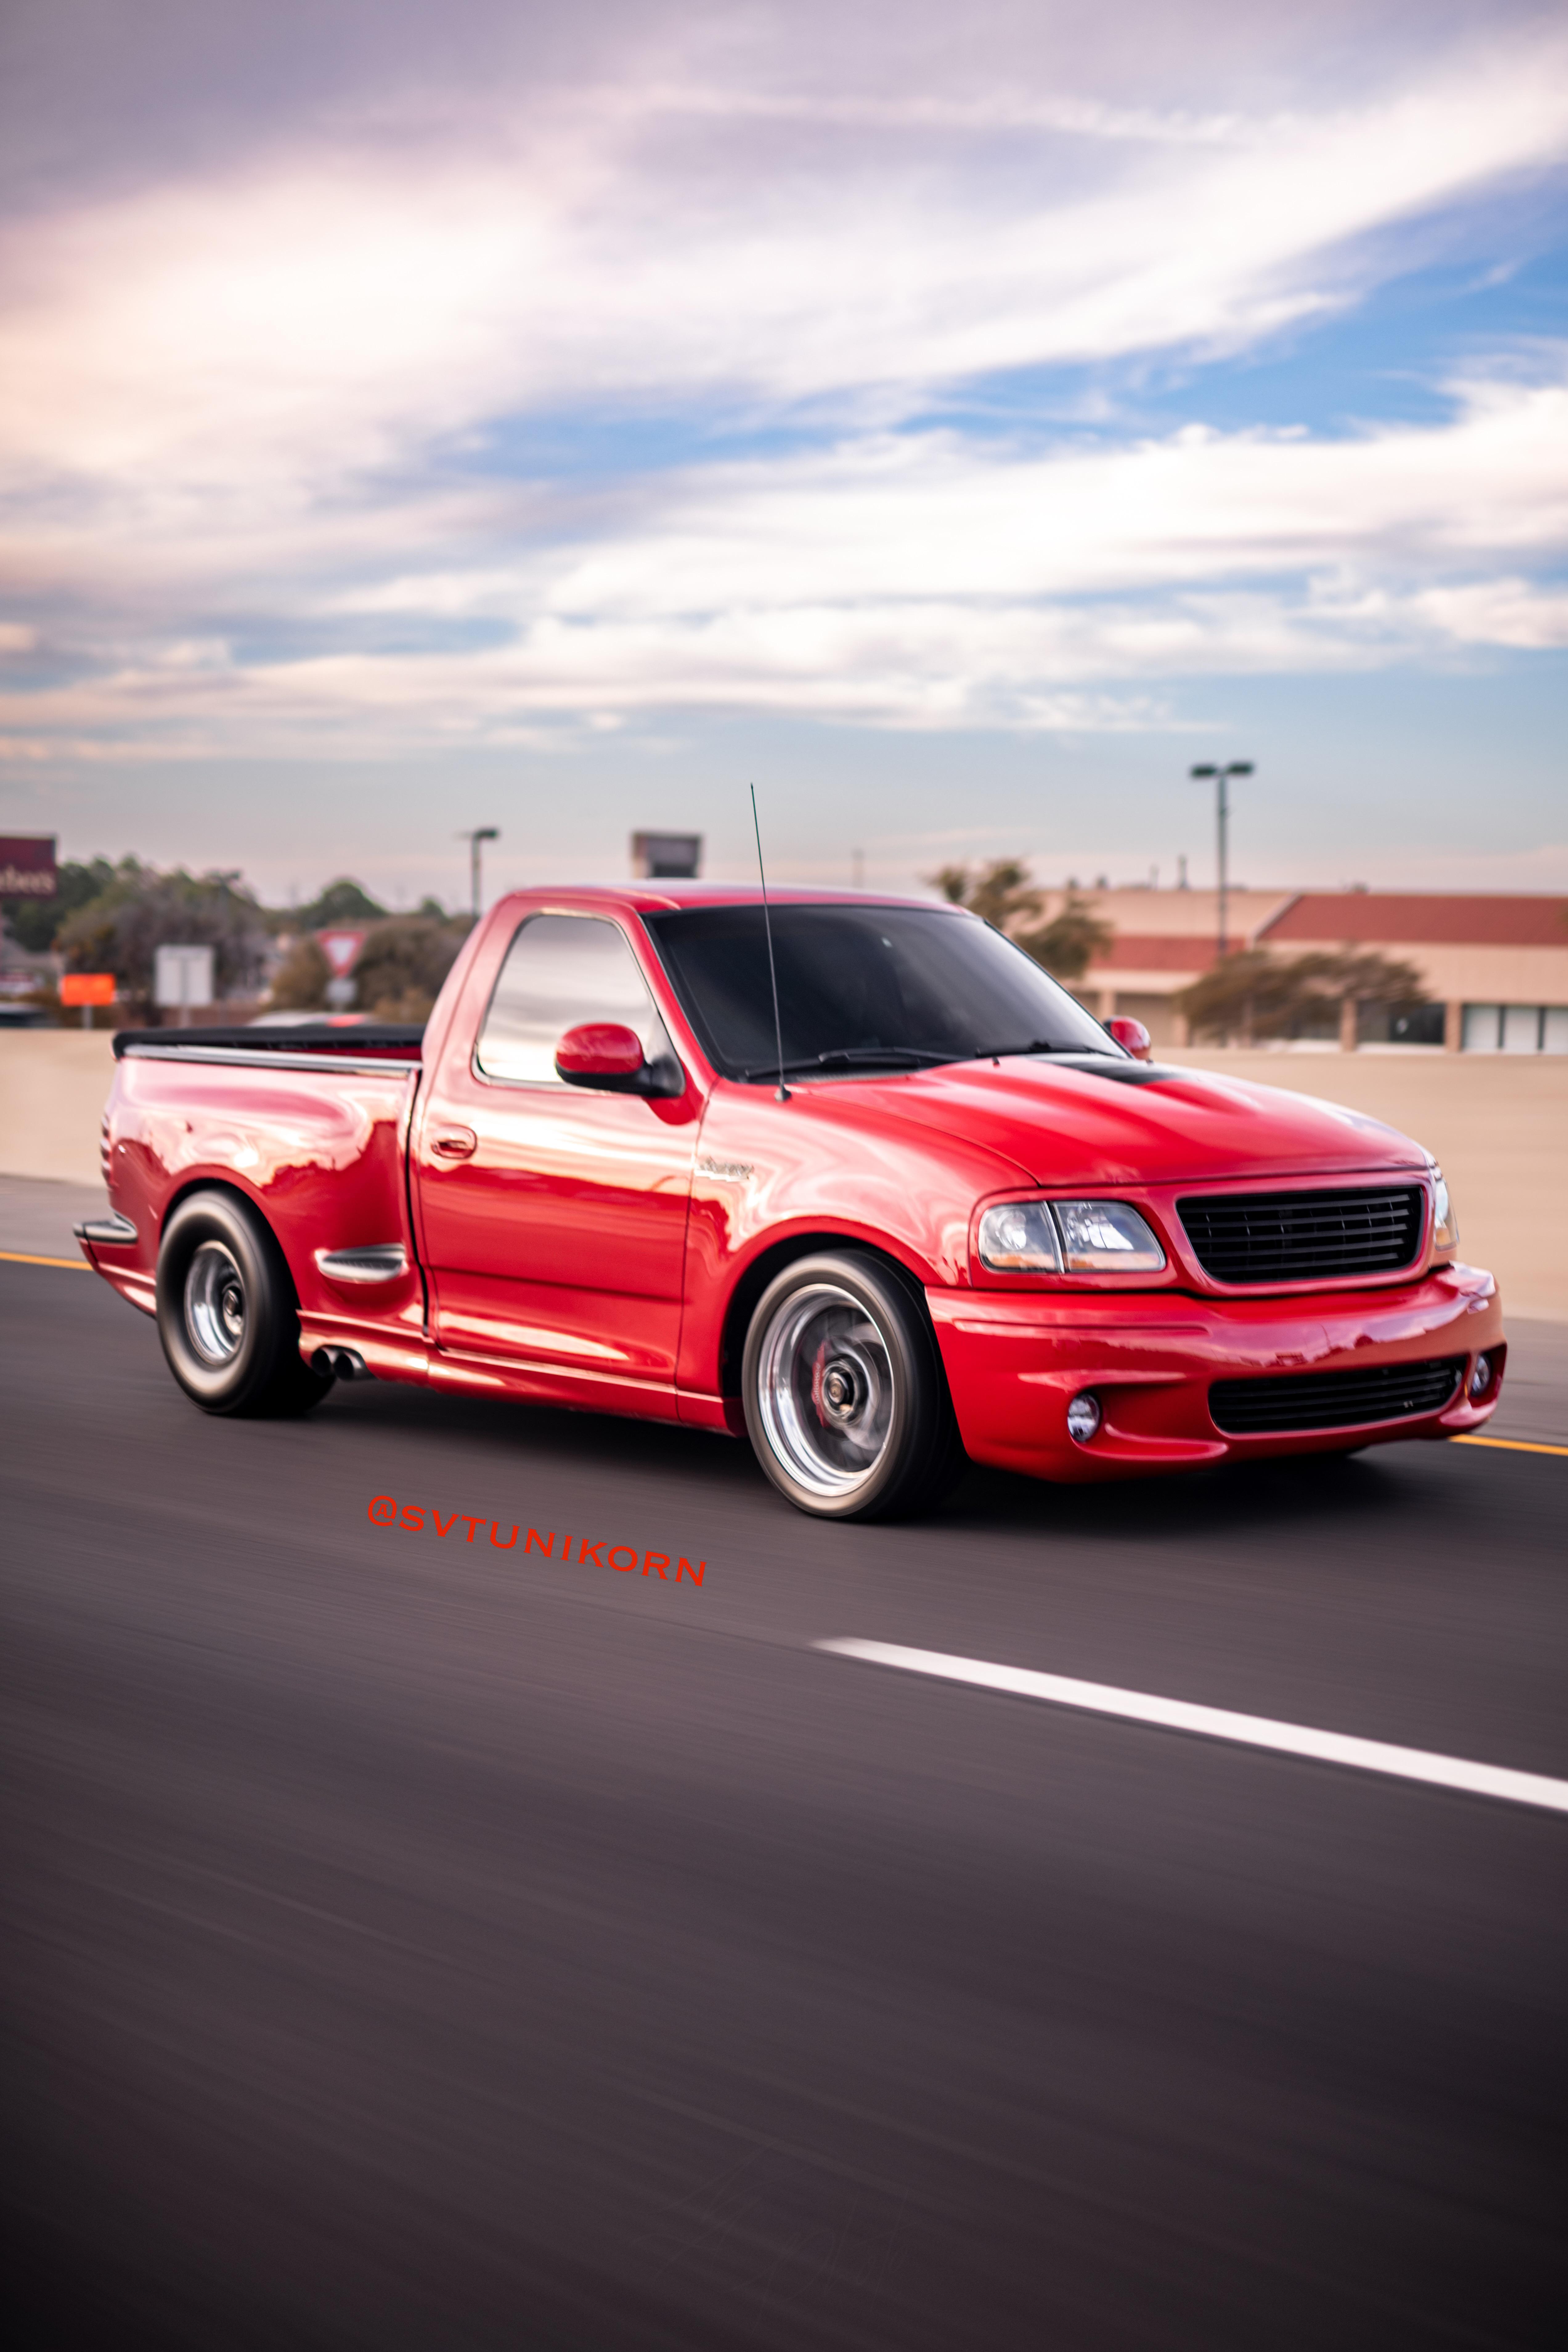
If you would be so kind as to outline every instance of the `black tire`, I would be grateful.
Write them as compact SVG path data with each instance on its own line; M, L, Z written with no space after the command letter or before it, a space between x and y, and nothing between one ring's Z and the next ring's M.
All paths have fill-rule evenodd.
M935 1339L918 1291L910 1278L867 1253L847 1249L798 1259L776 1277L761 1297L751 1319L742 1361L742 1400L751 1443L763 1471L792 1504L812 1516L839 1519L884 1517L931 1507L965 1465Z
M157 1322L163 1350L175 1380L202 1410L217 1414L279 1417L303 1413L321 1402L333 1383L300 1359L298 1300L281 1250L263 1218L239 1197L216 1189L187 1195L170 1217L163 1237L157 1271Z

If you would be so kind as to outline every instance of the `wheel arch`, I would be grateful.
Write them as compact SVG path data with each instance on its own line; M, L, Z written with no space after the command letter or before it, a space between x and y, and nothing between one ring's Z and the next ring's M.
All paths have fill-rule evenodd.
M262 1201L228 1176L194 1172L184 1175L162 1209L158 1221L157 1244L153 1253L155 1275L167 1229L182 1204L198 1193L219 1192L240 1203L257 1217L272 1246L287 1277L296 1312L300 1311L299 1287L281 1241Z
M774 1278L795 1262L824 1251L850 1251L871 1258L899 1276L918 1302L919 1310L936 1341L922 1277L917 1268L889 1247L872 1243L859 1234L840 1230L822 1229L792 1234L769 1244L750 1259L735 1281L725 1306L720 1338L718 1373L720 1395L738 1399L742 1386L742 1366L747 1332L757 1303ZM936 1347L937 1364L942 1365L941 1350Z

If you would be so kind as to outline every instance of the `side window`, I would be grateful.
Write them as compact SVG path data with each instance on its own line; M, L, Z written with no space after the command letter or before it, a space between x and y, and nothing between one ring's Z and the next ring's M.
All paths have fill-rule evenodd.
M679 1068L671 1043L624 934L615 923L600 918L545 914L527 919L515 935L500 971L479 1036L475 1063L483 1075L510 1081L562 1085L553 1066L555 1048L564 1031L587 1022L615 1023L633 1030L641 1040L646 1061Z

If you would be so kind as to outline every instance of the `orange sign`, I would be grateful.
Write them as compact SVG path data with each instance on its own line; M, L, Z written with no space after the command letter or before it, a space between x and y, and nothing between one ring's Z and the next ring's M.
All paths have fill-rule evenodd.
M108 972L71 972L62 976L59 984L59 999L63 1006L110 1005L115 1001L115 975Z

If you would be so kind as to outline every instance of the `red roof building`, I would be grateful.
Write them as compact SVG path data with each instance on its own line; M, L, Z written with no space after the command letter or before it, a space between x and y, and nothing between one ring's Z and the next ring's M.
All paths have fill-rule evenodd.
M1417 968L1429 1003L1420 1016L1404 1023L1400 1034L1458 1052L1568 1053L1568 897L1516 894L1237 889L1229 892L1226 935L1233 948L1257 946L1284 960L1313 952L1367 951ZM1077 992L1103 1019L1116 1013L1142 1020L1157 1045L1184 1045L1187 1030L1172 1000L1217 958L1217 898L1212 890L1101 889L1080 893L1113 930L1112 942L1089 968ZM1388 1015L1368 1012L1357 1031L1363 1044L1388 1042ZM1048 912L1058 912L1065 893L1048 893Z
M1277 949L1289 945L1299 951L1326 942L1377 948L1487 947L1553 949L1568 953L1568 897L1352 891L1298 893L1259 929L1259 942Z

